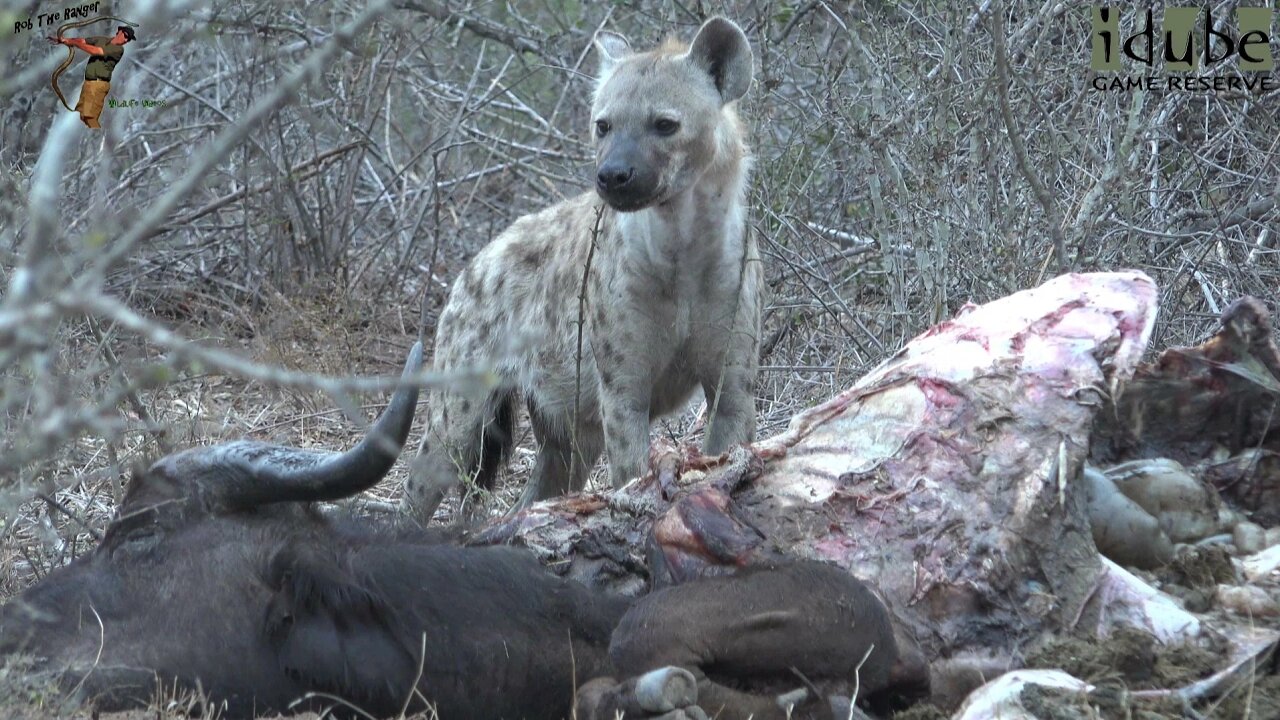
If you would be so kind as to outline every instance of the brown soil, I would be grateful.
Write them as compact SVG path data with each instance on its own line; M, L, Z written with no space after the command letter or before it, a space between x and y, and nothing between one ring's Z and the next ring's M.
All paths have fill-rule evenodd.
M1065 720L1077 718L1120 717L1148 720L1189 717L1179 701L1132 697L1131 691L1149 689L1176 689L1208 676L1228 662L1221 648L1208 648L1192 644L1162 646L1149 633L1123 627L1103 642L1074 638L1054 638L1030 653L1026 659L1027 667L1058 668L1095 685L1099 689L1087 695L1032 688L1024 692L1023 701L1036 716L1048 720ZM1280 676L1266 675L1240 684L1222 697L1199 710L1201 718L1242 719L1280 718Z
M1233 584L1237 582L1230 555L1223 545L1210 545L1205 547L1188 546L1179 550L1165 572L1168 581L1195 590L1205 590L1211 594L1218 583Z
M947 720L952 716L931 703L921 703L904 710L898 712L892 715L892 720Z
M1124 718L1134 720L1181 720L1187 716L1176 703L1133 698L1125 689L1104 687L1087 694L1034 686L1029 686L1023 691L1021 698L1023 705L1040 720L1096 720L1100 718Z
M1092 639L1054 638L1039 647L1028 656L1026 662L1028 667L1057 668L1094 685L1118 685L1132 689L1145 689L1178 687L1207 676L1225 663L1226 659L1218 652L1191 644L1162 646L1148 633L1134 628L1120 628L1102 643Z

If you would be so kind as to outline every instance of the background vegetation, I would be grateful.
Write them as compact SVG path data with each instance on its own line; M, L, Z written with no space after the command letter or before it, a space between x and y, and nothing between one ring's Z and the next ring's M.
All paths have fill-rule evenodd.
M800 0L641 2L422 0L296 2L103 2L100 11L142 23L112 82L113 98L160 101L158 106L107 109L101 133L88 131L58 105L47 80L65 51L42 41L49 27L13 34L14 22L62 7L34 1L0 11L0 277L5 294L0 309L0 596L8 595L93 545L132 466L176 447L246 436L310 446L344 447L379 407L377 383L352 377L393 374L423 322L429 333L451 280L475 251L521 214L584 190L591 163L586 133L592 32L606 26L647 47L672 32L687 38L708 14L724 13L744 25L757 52L757 79L743 107L756 157L751 224L765 252L770 289L759 404L763 434L777 430L796 409L842 388L920 331L959 309L1031 286L1063 270L1140 268L1159 280L1163 308L1153 347L1195 340L1211 330L1219 310L1242 293L1273 301L1280 276L1276 237L1280 222L1280 94L1097 92L1090 88L1088 9L1055 0L830 2ZM1216 21L1231 28L1233 2L1211 2ZM368 506L385 509L398 488L387 482ZM62 79L73 104L83 60ZM691 425L686 417L666 429L680 435ZM76 33L110 32L106 22Z

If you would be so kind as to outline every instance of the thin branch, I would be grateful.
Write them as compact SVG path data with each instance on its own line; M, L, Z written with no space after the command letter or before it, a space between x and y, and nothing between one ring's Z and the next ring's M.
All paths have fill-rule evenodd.
M68 113L59 117L48 134L33 175L28 207L31 219L26 238L21 250L23 264L15 269L10 279L9 292L4 304L6 310L30 303L38 290L49 285L44 275L51 264L46 262L52 255L58 235L61 179L74 132L80 122L76 114Z
M223 196L201 207L175 219L164 226L163 230L175 230L244 198L265 192L271 189L275 183L269 181L250 188L245 188ZM358 147L365 146L365 141L355 141L324 152L303 163L288 169L286 175L291 177L314 166L318 166L331 159ZM320 172L321 168L317 167L314 171L296 179L305 180Z
M123 328L172 353L175 360L184 363L197 363L228 374L260 382L267 386L320 391L332 396L394 390L404 386L426 386L458 388L468 383L492 383L494 379L488 370L477 370L441 372L423 371L403 381L398 377L338 377L288 370L251 361L229 352L200 345L152 321L146 319L114 298L98 293L83 296L70 293L61 293L57 299L58 306L65 311L74 311L106 318Z
M439 2L432 0L399 0L396 4L397 9L408 10L425 14L444 24L459 26L480 37L496 41L518 52L528 52L550 60L555 60L543 50L546 40L521 33L490 20L451 9Z
M573 417L573 445L577 444L577 430L580 426L580 410L584 329L588 305L588 288L594 254L598 246L601 229L601 224L605 206L602 202L597 207L591 234L591 241L584 266L578 301L578 314L576 325L575 382ZM570 453L569 477L574 478L578 453L575 446Z
M1022 137L1022 130L1018 127L1011 110L1009 98L1010 74L1004 30L1003 4L990 13L995 54L995 65L1000 112L1005 125L1008 139L1020 171L1031 187L1035 197L1045 213L1058 263L1059 272L1070 272L1071 265L1066 256L1066 247L1060 221L1055 210L1051 194L1031 167Z

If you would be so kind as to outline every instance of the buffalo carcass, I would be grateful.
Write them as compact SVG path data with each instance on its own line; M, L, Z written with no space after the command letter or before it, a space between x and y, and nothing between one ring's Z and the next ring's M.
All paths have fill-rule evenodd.
M635 603L550 574L526 551L508 547L464 548L433 541L422 529L372 528L327 517L309 503L346 497L378 482L394 462L411 424L417 391L401 388L361 444L344 454L323 454L244 441L170 455L134 477L118 514L95 551L50 575L0 608L0 654L35 659L35 668L104 710L148 704L159 687L199 691L227 717L332 706L339 701L378 717L432 705L443 719L564 718L573 713L575 688L585 685L577 718L704 717L694 703L721 717L786 717L785 705L797 704L795 717L831 715L830 678L859 683L863 695L884 687L897 652L886 611L872 593L842 570L816 563L782 565L657 592ZM716 682L728 678L736 689L766 683L771 694L749 694ZM410 355L406 377L420 366L421 346Z
M1213 697L1259 668L1280 634L1252 623L1196 614L1097 552L1099 522L1132 547L1122 562L1154 557L1167 512L1151 515L1134 499L1131 513L1093 507L1086 462L1177 457L1271 525L1279 492L1280 358L1262 304L1247 299L1226 310L1220 335L1198 349L1171 349L1150 366L1138 365L1155 326L1158 292L1150 277L1132 271L1067 275L982 306L967 306L958 316L926 331L850 388L797 414L783 433L718 457L703 457L687 445L655 444L647 475L619 490L561 498L491 522L469 539L473 543L523 544L560 572L594 586L630 592L650 583L712 575L781 554L832 561L877 584L893 613L930 662L931 699L942 708L956 708L974 686L1018 665L1046 637L1077 634L1103 641L1122 628L1142 632L1169 646L1202 645L1223 651L1215 674L1186 687L1154 691L1187 701ZM1264 578L1280 567L1280 544L1242 559L1245 578ZM1207 490L1163 502L1163 510L1196 517L1213 509ZM1210 577L1209 588L1244 610L1260 589ZM1015 696L1029 677L1017 676L1000 688L1000 697ZM1028 716L984 710L963 718ZM1145 477L1149 489L1179 489Z

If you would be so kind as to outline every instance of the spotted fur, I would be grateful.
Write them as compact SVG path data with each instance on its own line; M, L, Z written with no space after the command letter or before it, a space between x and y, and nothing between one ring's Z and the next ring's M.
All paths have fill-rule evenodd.
M612 483L617 487L644 471L652 420L679 409L699 387L704 391L711 413L703 449L712 454L752 439L763 276L756 245L746 228L745 191L751 161L734 105L751 83L752 54L745 35L733 22L718 17L705 23L689 46L672 43L636 54L622 36L601 31L594 40L601 62L591 111L597 173L595 190L519 219L480 252L454 284L438 322L434 363L437 370L492 367L500 382L481 397L438 391L429 394L427 430L404 492L408 510L428 520L449 487L461 480L490 488L512 442L517 398L526 400L539 449L536 464L518 506L580 488L601 452L607 452Z

